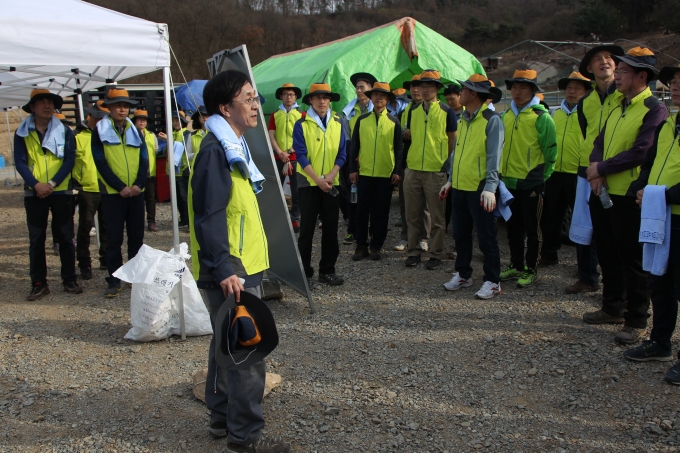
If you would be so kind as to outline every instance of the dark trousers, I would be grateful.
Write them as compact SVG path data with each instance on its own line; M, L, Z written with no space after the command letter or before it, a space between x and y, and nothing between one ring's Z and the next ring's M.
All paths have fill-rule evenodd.
M298 241L298 247L306 276L310 279L314 274L314 270L311 265L312 246L317 217L322 221L321 256L319 264L319 274L330 274L335 273L335 266L339 253L338 237L337 237L339 214L339 202L338 197L334 197L328 193L324 192L316 186L309 187L299 188L301 215L300 231Z
M188 224L188 195L189 176L183 176L175 178L179 218L179 222Z
M91 260L90 247L91 241L90 232L94 224L94 218L95 212L98 216L99 224L99 235L100 241L99 254L100 264L106 264L105 260L106 238L106 224L103 218L101 206L101 194L97 192L88 192L80 191L76 197L79 210L79 215L76 248L76 255L79 268L91 268Z
M391 202L393 187L390 178L359 176L357 185L356 224L355 234L358 247L362 246L364 247L368 246L369 220L370 218L371 234L370 249L378 251L381 249L386 239L389 219L389 213Z
M215 338L213 335L209 349L209 359L205 390L206 407L211 411L211 421L223 421L227 423L228 441L240 444L248 444L258 440L261 435L261 431L265 424L262 405L266 374L266 365L264 360L260 361L249 367L241 370L226 370L220 367L215 358ZM222 288L213 290L202 290L209 308L212 328L215 329L215 318L221 306L226 301ZM247 292L261 298L260 286L251 288L244 288Z
M453 236L456 244L457 254L455 269L463 279L471 278L473 270L471 266L473 246L472 230L474 226L477 235L478 245L484 256L484 281L490 281L497 284L500 282L500 253L497 238L496 225L493 212L486 212L480 204L481 190L475 191L466 191L451 189L452 223Z
M51 227L53 235L59 245L59 250L61 265L61 277L64 284L76 281L75 257L75 247L73 242L72 229L73 196L59 194L40 199L36 196L24 196L24 203L30 243L29 250L30 267L29 271L32 284L47 284L47 268L45 248L49 212L52 211L52 220Z
M356 235L356 217L357 203L350 203L351 187L351 182L349 179L349 161L348 159L341 169L340 174L340 193L341 199L339 199L341 209L344 217L347 221L347 234Z
M146 182L144 195L145 201L147 221L148 224L155 223L156 221L156 176L152 177L148 177Z
M291 205L290 216L292 221L300 221L300 211L298 187L297 178L297 162L291 160L292 168L292 175L289 176L290 187L291 197L292 204ZM285 180L285 176L281 173L283 169L284 163L279 160L275 160L281 181L283 187Z
M510 193L514 196L514 200L510 206L512 215L507 224L507 234L511 256L511 263L516 270L523 270L525 265L530 269L536 270L542 241L540 223L542 212L542 202L541 187L534 189L509 189ZM524 243L525 236L527 240L526 257Z
M667 349L672 349L671 339L676 325L678 310L678 301L680 297L680 215L672 215L672 224L669 260L667 271L663 276L648 275L647 279L653 311L653 328L649 338Z
M577 263L577 267L580 281L592 285L599 284L600 276L598 269L598 263L597 250L594 237L589 245L576 244Z
M576 190L577 175L568 173L554 172L545 183L545 190L543 214L541 220L541 229L543 236L543 243L541 251L541 258L548 260L558 260L558 251L561 247L561 235L564 218L567 208L574 205Z
M627 327L643 328L647 325L648 311L650 302L647 293L647 279L642 267L642 246L638 241L641 214L641 210L633 197L610 195L614 205L609 209L604 209L598 197L591 193L589 205L600 266L602 270L603 295L602 310L612 316L623 316Z
M117 194L102 194L102 206L107 227L108 241L106 251L106 262L110 276L106 279L110 284L120 281L112 275L123 263L122 253L121 249L125 232L127 233L128 245L128 260L135 256L143 244L144 232L144 193L134 197L124 198Z

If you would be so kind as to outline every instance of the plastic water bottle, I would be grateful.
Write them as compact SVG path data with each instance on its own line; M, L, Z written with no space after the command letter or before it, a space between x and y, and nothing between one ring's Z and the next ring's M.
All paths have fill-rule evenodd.
M601 202L604 209L608 209L612 207L613 203L611 199L605 186L603 185L601 189L601 192L599 196Z
M338 189L334 186L333 185L331 189L329 192L330 195L334 197L336 197L339 193ZM325 179L323 174L320 178L323 179Z
M350 197L350 203L357 203L358 193L358 189L356 184L354 182L351 186Z

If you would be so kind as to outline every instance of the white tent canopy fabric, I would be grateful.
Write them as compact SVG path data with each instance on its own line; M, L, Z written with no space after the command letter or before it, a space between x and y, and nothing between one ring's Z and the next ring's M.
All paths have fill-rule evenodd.
M115 81L146 73L170 66L170 52L167 25L155 23L113 11L78 0L3 0L1 4L2 12L0 19L0 109L25 104L33 87L47 88L63 97L72 95L79 89L85 91Z

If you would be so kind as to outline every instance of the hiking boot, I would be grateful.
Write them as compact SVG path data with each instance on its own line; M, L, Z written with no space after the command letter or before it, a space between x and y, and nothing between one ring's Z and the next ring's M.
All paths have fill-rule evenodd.
M436 270L440 267L442 260L437 258L430 258L425 264L425 268L428 270Z
M88 267L81 267L80 270L80 278L84 280L90 280L93 276L91 267L87 266Z
M29 295L26 299L28 301L34 301L38 300L44 296L49 295L50 291L48 285L40 283L35 283Z
M573 284L566 287L564 292L567 294L576 294L581 293L594 292L600 289L600 285L599 283L592 285L579 280Z
M680 362L672 367L668 370L666 372L664 376L665 381L671 384L676 385L680 385Z
M228 434L226 421L213 421L210 425L208 429L211 435L215 438L225 438Z
M354 254L352 255L351 259L354 261L360 261L364 259L365 258L369 257L369 252L367 247L363 246L357 246L357 247Z
M112 298L117 296L120 292L122 289L120 282L116 282L114 283L109 283L107 288L104 293L104 296L108 298Z
M83 288L79 285L77 281L73 281L73 282L64 283L64 291L68 293L75 294L79 294L83 293Z
M516 287L520 288L526 288L532 286L538 278L536 271L525 266L524 271L522 275L517 281Z
M423 252L427 252L429 250L429 246L428 242L423 240L424 241L420 241L420 246Z
M475 295L478 299L491 299L496 295L502 293L500 285L489 281L485 281L483 285L480 289Z
M343 242L344 245L349 245L354 243L355 241L354 235L352 234L347 234L344 239Z
M382 256L381 251L378 249L370 249L369 258L372 260L381 260Z
M151 222L149 223L148 224L148 231L153 232L159 231L158 230L156 223L152 222Z
M621 324L625 322L624 318L620 316L612 316L607 314L600 309L594 312L585 313L583 316L583 321L589 324Z
M251 444L240 445L235 443L228 442L226 452L229 453L288 453L290 450L290 446L286 443L277 439L268 439L262 436L259 440Z
M618 333L617 332L614 338L614 341L621 344L632 344L638 342L643 336L647 334L646 328L637 328L624 325Z
M639 362L654 361L669 361L673 360L672 351L664 348L652 340L642 341L642 344L636 347L626 350L623 354L626 359Z
M405 251L408 246L408 242L404 240L401 240L394 248L395 251Z
M409 256L405 261L405 266L408 267L413 267L417 266L417 264L421 262L421 257L419 256Z
M299 221L295 220L296 221L292 221L292 226L294 233L299 233L300 230Z
M452 277L451 280L443 284L444 288L450 291L456 291L462 288L469 287L473 285L473 280L471 277L467 279L462 278L458 272L455 272Z
M320 273L318 277L318 281L321 283L325 283L334 286L342 285L344 283L344 279L342 277L338 276L334 273L328 274L322 274Z
M505 270L500 273L500 280L502 281L513 280L517 280L522 277L523 273L523 272L516 269L511 265L505 269Z

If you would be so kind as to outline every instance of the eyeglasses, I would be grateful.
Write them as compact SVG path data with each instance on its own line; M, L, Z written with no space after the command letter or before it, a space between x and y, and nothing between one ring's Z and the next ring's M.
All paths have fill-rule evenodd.
M237 102L247 104L250 108L254 105L260 106L260 100L259 96L255 96L242 100L233 100L233 102Z
M622 76L633 72L631 71L619 70L615 70L614 73L614 75L618 76Z

